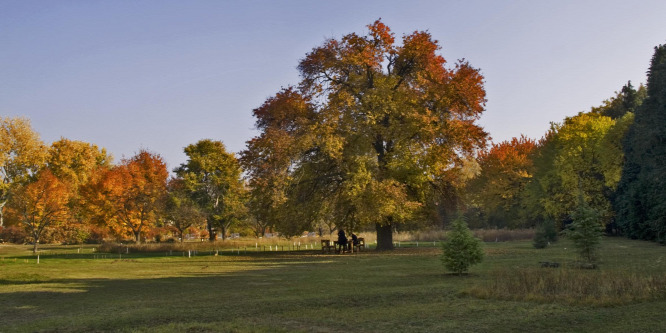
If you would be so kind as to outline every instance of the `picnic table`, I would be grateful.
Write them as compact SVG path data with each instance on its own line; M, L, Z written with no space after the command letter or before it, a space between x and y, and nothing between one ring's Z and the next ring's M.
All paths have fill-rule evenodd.
M347 243L343 245L338 243L338 241L331 242L330 240L326 239L321 239L322 251L324 253L330 253L331 251L335 251L335 253L351 253L358 252L362 249L365 249L365 242L364 238L358 238L355 245L350 239Z

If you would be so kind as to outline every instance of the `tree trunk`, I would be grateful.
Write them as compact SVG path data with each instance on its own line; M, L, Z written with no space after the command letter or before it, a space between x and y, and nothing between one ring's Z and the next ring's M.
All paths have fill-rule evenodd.
M0 203L0 227L3 227L4 225L4 220L3 215L4 217L3 211L4 213L4 207L7 201L6 200Z
M37 239L35 239L33 249L33 254L36 254L38 249L39 240Z
M135 234L135 240L137 244L140 244L141 242L140 235L140 231L136 231Z
M214 242L216 239L216 235L211 221L207 221L207 227L209 234L209 240L210 242Z
M377 250L382 251L389 250L393 250L394 248L392 234L392 226L390 223L382 224L376 223L377 243Z

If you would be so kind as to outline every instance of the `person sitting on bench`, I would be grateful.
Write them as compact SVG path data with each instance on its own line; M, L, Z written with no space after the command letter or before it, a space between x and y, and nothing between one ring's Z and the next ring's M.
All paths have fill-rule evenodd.
M344 251L346 248L348 241L348 240L343 229L339 229L338 234L338 240L337 242L340 247L340 251Z

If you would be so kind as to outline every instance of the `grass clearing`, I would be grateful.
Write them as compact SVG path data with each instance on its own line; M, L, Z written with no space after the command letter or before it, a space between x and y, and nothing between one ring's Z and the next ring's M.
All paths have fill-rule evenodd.
M45 247L39 266L27 246L0 245L0 332L58 331L193 332L231 331L236 332L334 332L350 329L363 332L446 331L501 332L526 331L573 332L660 332L665 325L666 295L658 294L611 302L572 302L566 297L558 297L547 294L541 298L475 294L474 290L482 290L505 278L509 281L514 277L539 275L552 276L555 285L569 291L566 282L584 275L593 285L595 279L628 281L666 276L666 249L653 243L614 238L603 240L601 269L594 271L573 269L569 267L577 260L569 242L562 241L542 250L533 249L530 241L485 244L486 257L483 263L472 268L469 274L460 277L446 273L439 259L440 247L402 247L388 254L369 251L352 255L323 255L319 251L239 253L224 252L219 255L173 256L157 253L110 254L105 258L90 247ZM562 269L539 268L538 261L556 261L563 264ZM597 291L578 289L578 293Z

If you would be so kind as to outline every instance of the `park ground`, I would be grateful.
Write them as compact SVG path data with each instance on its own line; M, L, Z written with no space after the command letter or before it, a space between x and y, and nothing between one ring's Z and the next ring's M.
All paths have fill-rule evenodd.
M407 332L665 332L666 325L666 248L654 243L617 238L604 238L598 270L577 269L576 256L566 239L541 250L534 249L529 241L495 242L485 243L485 260L462 276L447 273L440 261L441 249L434 243L404 243L394 251L378 252L371 249L357 254L323 254L317 250L262 252L222 250L218 254L202 251L188 255L182 252L126 253L101 253L90 246L79 247L43 246L39 264L28 246L0 245L0 332L76 332L99 331L139 332ZM559 268L541 268L541 261L561 263Z

